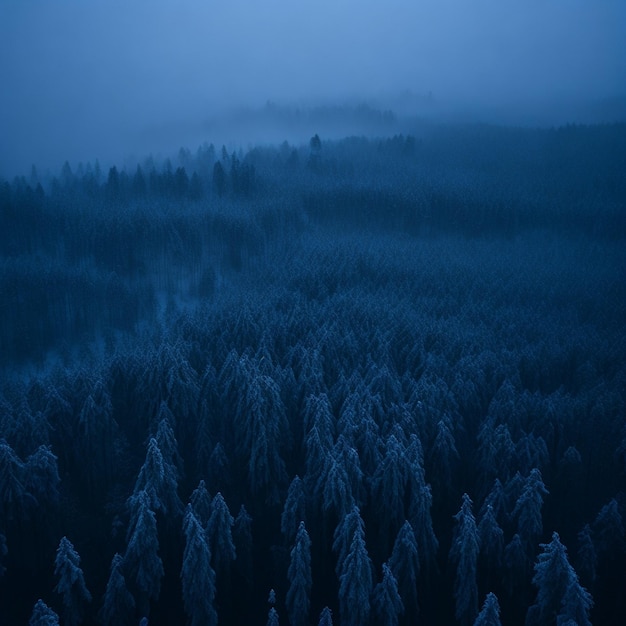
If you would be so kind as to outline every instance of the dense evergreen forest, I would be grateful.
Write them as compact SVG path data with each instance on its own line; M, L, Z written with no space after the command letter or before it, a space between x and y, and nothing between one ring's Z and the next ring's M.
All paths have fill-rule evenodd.
M423 624L576 626L623 624L626 602L626 124L545 129L434 125L413 135L328 141L315 135L308 144L255 147L244 153L206 145L165 160L150 158L125 168L66 163L55 177L36 172L0 184L0 624L46 624L161 625L262 624L367 626Z

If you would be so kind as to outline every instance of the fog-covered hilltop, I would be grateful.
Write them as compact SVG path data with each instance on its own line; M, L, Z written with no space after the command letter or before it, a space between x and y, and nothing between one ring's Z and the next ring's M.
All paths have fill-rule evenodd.
M7 623L136 624L145 616L151 624L411 624L416 622L446 624L620 624L624 613L626 440L625 355L626 125L571 126L540 130L471 124L430 125L415 134L329 139L321 132L300 143L265 144L236 152L211 143L164 158L141 158L129 166L66 162L54 176L32 171L0 184L0 617ZM394 121L363 110L383 125Z

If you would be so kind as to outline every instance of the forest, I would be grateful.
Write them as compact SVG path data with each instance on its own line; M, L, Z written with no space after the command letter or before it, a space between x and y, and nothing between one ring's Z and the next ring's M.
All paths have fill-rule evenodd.
M485 625L575 626L623 624L626 605L626 124L534 128L434 123L411 133L380 138L350 137L231 150L211 145L102 169L98 161L64 165L51 175L33 171L0 183L0 624L29 626L224 624L310 626Z

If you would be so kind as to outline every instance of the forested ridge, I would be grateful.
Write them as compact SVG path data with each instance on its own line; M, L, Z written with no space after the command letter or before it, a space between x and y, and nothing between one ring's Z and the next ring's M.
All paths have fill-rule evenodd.
M66 163L55 177L33 172L0 185L0 624L137 624L143 616L152 624L462 624L621 624L626 613L626 357L626 124L533 129L473 125L429 127L416 136L330 141L314 136L306 146L267 146L232 152L206 145L165 160L149 158L124 168Z

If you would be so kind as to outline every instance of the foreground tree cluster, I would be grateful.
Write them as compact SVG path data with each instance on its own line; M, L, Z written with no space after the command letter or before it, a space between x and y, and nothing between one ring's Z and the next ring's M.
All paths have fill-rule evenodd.
M0 389L0 611L11 623L50 624L194 624L415 624L620 624L626 580L626 399L624 237L626 187L614 161L624 160L623 126L540 131L481 128L432 129L420 139L313 141L307 146L258 149L244 155L202 147L195 156L181 150L177 166L146 161L131 174L112 167L107 177L92 166L64 167L59 178L3 182L0 203L2 385Z

